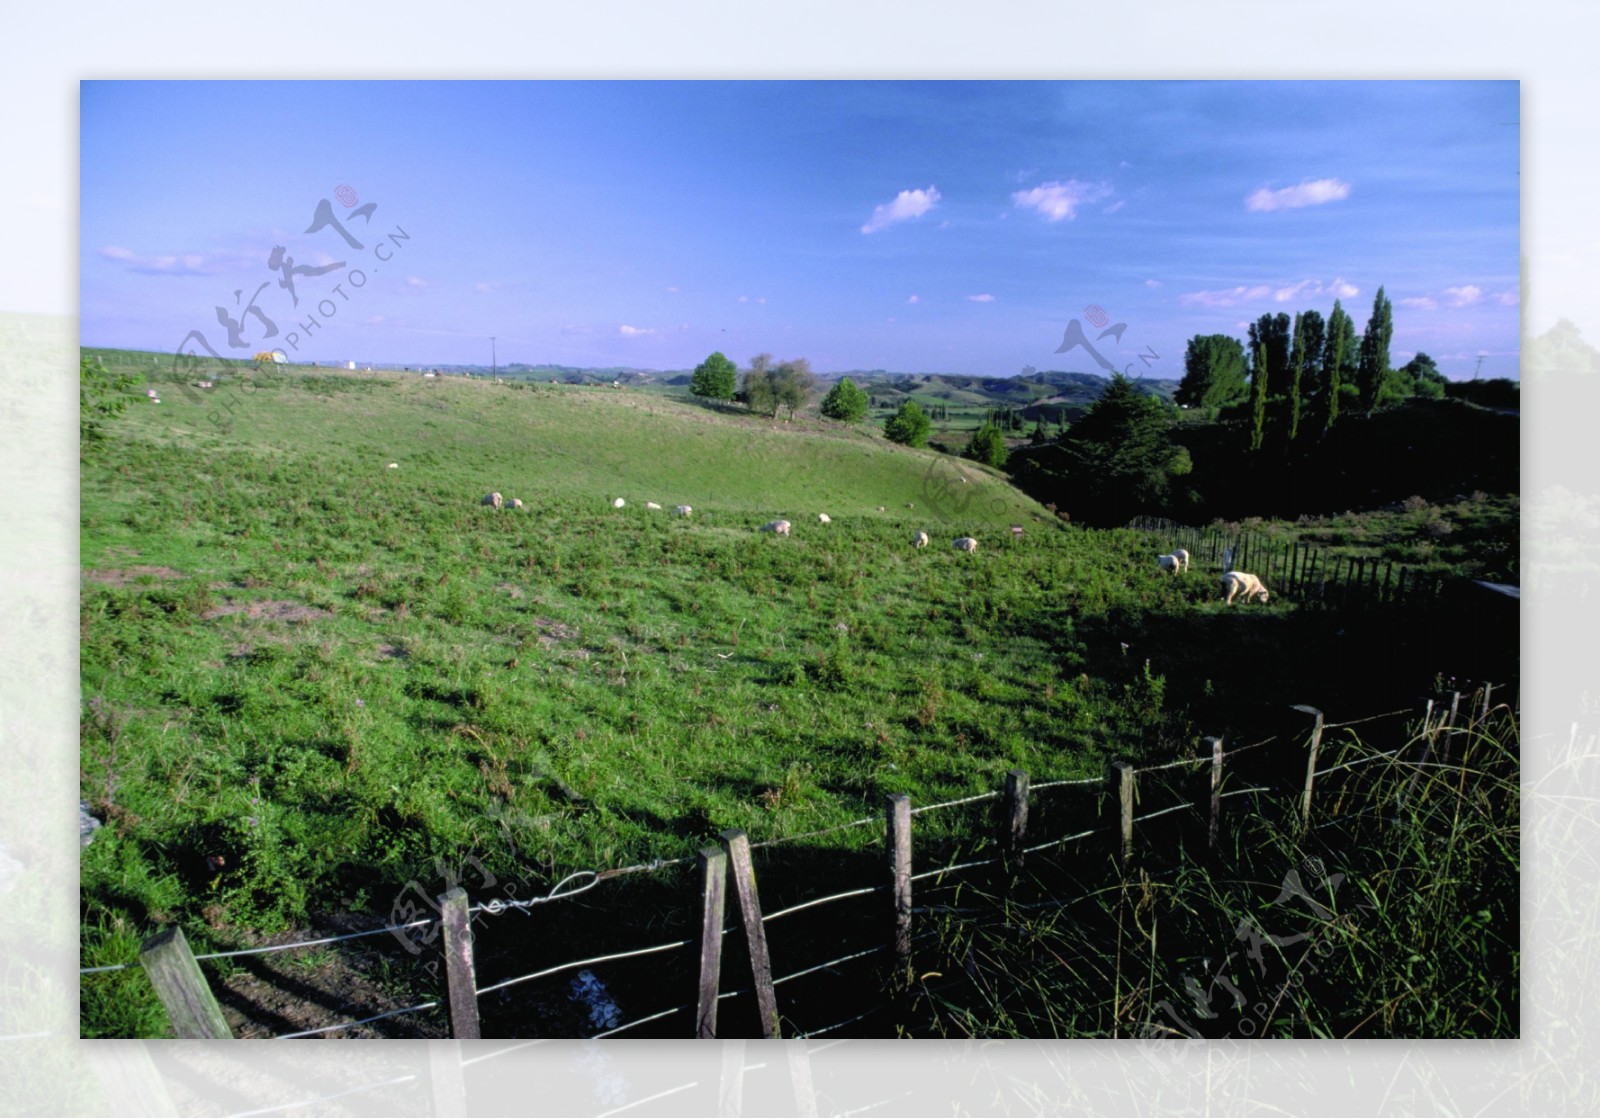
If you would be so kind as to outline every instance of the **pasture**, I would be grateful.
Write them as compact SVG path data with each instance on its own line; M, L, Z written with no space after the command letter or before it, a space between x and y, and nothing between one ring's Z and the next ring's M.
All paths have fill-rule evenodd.
M1340 632L1284 602L1225 610L1212 571L1162 577L1148 534L1066 527L991 472L935 454L893 446L871 432L805 419L775 423L642 391L296 370L238 374L203 392L155 380L162 404L136 401L81 470L82 797L107 823L82 857L83 964L124 959L129 938L180 921L196 942L230 946L342 914L384 916L401 885L469 852L489 867L552 883L571 871L688 855L728 826L759 839L817 829L877 811L889 792L929 801L993 788L1012 766L1057 778L1100 773L1111 757L1160 761L1290 702L1363 710L1415 692L1441 668L1418 642L1373 625ZM84 1033L111 1035L138 1028L85 984ZM1364 658L1382 647L1415 668L1376 682ZM490 490L526 503L517 511L480 507ZM777 516L794 522L791 537L756 531ZM981 542L975 555L951 549L962 534ZM149 355L107 354L137 369Z

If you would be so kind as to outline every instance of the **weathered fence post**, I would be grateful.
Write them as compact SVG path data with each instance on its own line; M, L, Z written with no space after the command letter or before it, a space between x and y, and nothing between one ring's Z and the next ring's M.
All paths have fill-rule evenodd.
M1121 761L1114 761L1111 766L1110 781L1117 791L1119 810L1119 824L1117 846L1119 868L1125 873L1131 866L1133 854L1133 814L1135 794L1135 770L1131 764Z
M1483 697L1479 719L1480 724L1486 722L1488 715L1491 710L1491 694L1493 690L1493 685L1485 682L1483 692Z
M747 941L763 1038L772 1039L781 1036L770 962L748 838L743 829L729 829L720 834L722 846L728 857Z
M467 892L457 885L439 898L447 981L452 1037L458 1039L480 1039L481 1035Z
M1302 829L1309 828L1309 823L1314 779L1324 726L1324 713L1318 709L1304 705L1295 705L1294 709L1312 717L1313 723L1308 745L1306 771L1300 813L1300 825Z
M1209 746L1211 757L1211 766L1209 784L1209 801L1208 850L1216 850L1220 828L1220 792L1223 775L1224 752L1223 739L1219 737L1211 737L1204 740Z
M1027 826L1029 777L1022 769L1012 769L1006 774L1004 800L1004 820L1002 836L1002 850L1003 864L1009 873L1014 873L1022 869L1025 859L1023 848Z
M1443 748L1441 754L1443 761L1448 762L1454 751L1456 737L1460 733L1458 727L1458 721L1462 696L1460 691L1452 691L1449 711L1446 724L1447 729L1444 738Z
M206 981L180 927L172 925L146 940L140 949L140 963L167 1012L176 1037L182 1039L233 1039L232 1035L217 1001Z
M893 794L888 798L886 815L888 860L892 886L893 948L895 959L895 976L893 985L896 990L902 990L909 986L911 966L911 924L912 914L911 801L907 794Z
M696 1039L714 1039L716 1035L717 1013L725 899L727 857L720 849L707 847L698 851L697 864L699 871L702 920L701 945L695 1035Z

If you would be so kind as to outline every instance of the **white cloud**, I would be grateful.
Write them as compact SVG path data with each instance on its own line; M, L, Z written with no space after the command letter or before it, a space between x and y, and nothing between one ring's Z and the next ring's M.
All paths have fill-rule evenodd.
M1452 298L1452 307L1461 307L1471 305L1481 301L1483 294L1482 288L1471 284L1465 286L1446 288L1444 293Z
M194 275L211 276L226 273L250 274L260 270L263 262L262 254L256 251L184 252L144 257L122 246L111 245L100 248L99 254L102 258L125 264L133 272L156 275Z
M737 301L741 303L748 303L750 298L746 295L739 296Z
M1152 278L1144 281L1144 286L1154 289L1163 286L1161 281Z
M1438 305L1435 299L1425 296L1404 298L1398 301L1401 306L1414 309L1425 310L1436 310Z
M668 293L676 293L680 291L679 287L675 286L669 286L664 289Z
M1119 200L1105 208L1103 213L1108 214L1113 214L1121 210L1125 204L1125 200Z
M1051 222L1074 219L1077 206L1101 200L1112 193L1109 185L1102 183L1087 183L1076 180L1069 180L1065 182L1052 181L1027 190L1014 192L1012 198L1015 206L1035 210Z
M1347 282L1340 276L1334 280L1329 289L1337 298L1342 299L1352 298L1360 294L1360 289Z
M766 297L760 297L756 299L756 303L761 304L765 304L767 301Z
M428 286L426 281L419 277L413 275L407 277L406 284L411 287L419 288Z
M991 294L985 293L980 294L970 295L966 297L969 301L984 303L993 302L995 297Z
M1274 300L1278 302L1285 302L1298 297L1312 289L1312 294L1321 293L1321 284L1315 280L1305 279L1296 284L1281 288L1275 291L1273 295Z
M920 302L919 295L913 294L907 299L907 303L911 304L915 304Z
M486 282L479 282L474 285L474 290L480 293L487 293L495 288L493 284Z
M115 260L130 261L136 259L136 255L130 250L120 246L107 246L100 249L100 255L106 258Z
M380 314L370 316L367 320L367 323L371 325L376 325L381 324L384 320L384 316Z
M926 189L902 190L892 202L875 207L872 216L861 228L862 233L867 234L879 231L894 223L919 217L931 210L940 200L940 194L933 185Z
M619 333L626 337L636 337L655 334L656 330L649 328L642 328L636 327L626 324L619 325Z
M1316 205L1347 198L1352 185L1341 180L1329 178L1303 182L1299 185L1274 191L1263 187L1246 197L1245 204L1248 211L1272 211Z
M1496 301L1502 305L1509 306L1517 305L1520 301L1520 292L1516 290L1510 290L1498 293L1494 297Z
M1241 302L1264 299L1271 295L1273 289L1267 285L1257 285L1252 287L1238 286L1232 289L1186 293L1179 296L1179 304L1184 305L1196 305L1220 308L1231 307Z

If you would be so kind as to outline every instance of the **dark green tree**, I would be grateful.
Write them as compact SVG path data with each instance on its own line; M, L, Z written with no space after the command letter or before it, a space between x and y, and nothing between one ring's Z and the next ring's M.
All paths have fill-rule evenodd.
M1298 312L1294 317L1292 344L1288 360L1290 368L1287 389L1289 412L1287 438L1291 442L1297 438L1301 414L1301 390L1306 350L1304 331L1304 315Z
M763 353L751 358L749 367L744 374L742 394L747 407L752 411L775 418L781 403L773 377L774 369L771 354Z
M709 399L730 400L734 397L737 386L737 370L735 365L720 352L714 352L693 370L690 386L691 394Z
M787 408L791 423L795 411L802 407L814 389L815 379L807 359L799 358L781 362L770 374L771 383L779 406Z
M911 447L925 447L932 424L914 400L907 400L902 403L896 413L885 422L885 435L891 441Z
M1226 335L1194 336L1189 340L1185 356L1185 373L1174 399L1178 404L1205 411L1208 419L1214 419L1220 408L1243 397L1247 390L1246 365L1244 348L1238 340Z
M848 423L858 422L865 416L869 406L869 397L848 377L842 377L823 399L820 406L821 413L826 417Z
M1188 453L1171 440L1173 413L1156 398L1141 393L1130 379L1119 373L1081 420L1073 423L1059 440L1070 499L1085 518L1120 523L1139 513L1159 511L1170 497L1173 479L1192 468Z
M1271 316L1265 315L1249 327L1249 338L1252 367L1251 374L1252 427L1250 445L1250 451L1259 451L1264 443L1266 411L1270 380L1269 347L1266 337L1271 331Z
M1343 311L1341 304L1337 299L1328 320L1318 384L1322 435L1326 435L1338 418L1342 390L1355 348L1355 339L1353 323L1349 315Z
M1450 382L1438 369L1433 359L1424 352L1419 352L1397 372L1404 375L1410 382L1411 394L1424 399L1437 400L1444 398Z
M1389 371L1390 347L1393 331L1392 306L1381 285L1374 299L1373 309L1362 337L1357 374L1361 405L1368 415L1376 409L1381 391Z
M105 439L105 423L123 414L131 398L128 393L138 383L139 377L125 372L114 374L99 361L86 355L80 355L80 455Z
M971 438L967 446L962 452L963 456L996 468L1003 468L1010 457L1002 428L999 424L991 421L980 426Z

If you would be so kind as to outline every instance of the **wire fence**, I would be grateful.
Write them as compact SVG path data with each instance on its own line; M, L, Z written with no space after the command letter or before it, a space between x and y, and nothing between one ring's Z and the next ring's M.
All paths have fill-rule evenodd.
M732 854L735 835L747 852L879 824L891 853L901 844L909 854L911 819L959 807L994 802L1012 829L998 840L999 852L912 872L909 857L884 881L805 899L759 916L753 926L763 930L784 919L847 900L887 895L907 928L913 913L961 915L979 911L976 907L910 903L911 887L921 882L937 888L947 877L993 868L1002 875L1022 858L1098 837L1114 842L1120 834L1125 862L1135 826L1183 813L1204 821L1209 800L1214 843L1217 805L1229 799L1284 791L1281 785L1248 781L1243 787L1223 789L1219 780L1224 766L1234 770L1242 757L1284 740L1274 736L1229 749L1220 740L1212 757L1187 758L1136 768L1118 765L1108 776L1054 779L1029 785L1025 778L1002 789L916 806L904 805L903 824L897 825L893 799L884 817L864 817L831 827L750 843L741 832L723 833L723 850ZM1407 770L1456 768L1423 752L1407 761L1419 739L1430 748L1500 708L1490 705L1486 688L1481 703L1475 692L1463 708L1461 694L1421 712L1421 731L1403 746L1303 768L1305 808L1309 812L1312 781L1380 761ZM481 985L469 975L473 1014L481 997L579 969L700 948L703 969L711 944L740 933L741 924L707 919L705 936L686 936L638 948L589 955ZM697 863L704 869L707 854L694 858L661 859L610 870L587 870L568 873L537 898L494 898L464 907L465 915L492 917L513 911L527 913L554 902L576 898L615 878ZM904 963L909 943L924 938L895 936L895 942L868 944L773 977L766 964L764 933L760 943L752 939L750 957L756 984L730 991L714 990L713 1003L753 994L770 998L775 988L892 952ZM1035 792L1070 789L1115 795L1101 800L1094 826L1029 844L1025 840L1026 803ZM414 920L280 944L195 954L195 961L266 955L343 943L387 933L395 935L444 923L441 913ZM275 1035L282 1040L336 1034L383 1021L449 1007L456 1030L456 1003L442 997L346 1021ZM1180 769L1196 776L1207 765L1213 768L1209 789L1193 794L1198 785L1186 776L1177 787L1151 786L1177 798L1175 802L1134 814L1135 792L1139 779ZM1316 718L1310 749L1329 732L1420 713L1405 708L1337 723L1323 723L1320 713L1302 708ZM656 1011L590 1035L596 1039L616 1036L697 1008L689 1002ZM735 856L732 878L749 877L738 893L740 908L755 901L755 881L745 853L744 870ZM791 1037L813 1037L842 1029L877 1013L870 1010L817 1029L790 1032ZM81 968L81 974L92 975L141 966L141 960ZM1370 811L1359 808L1314 825L1320 828ZM1352 736L1339 749L1361 748L1360 740ZM748 914L743 928L754 937ZM1055 898L1049 904L1072 904Z

